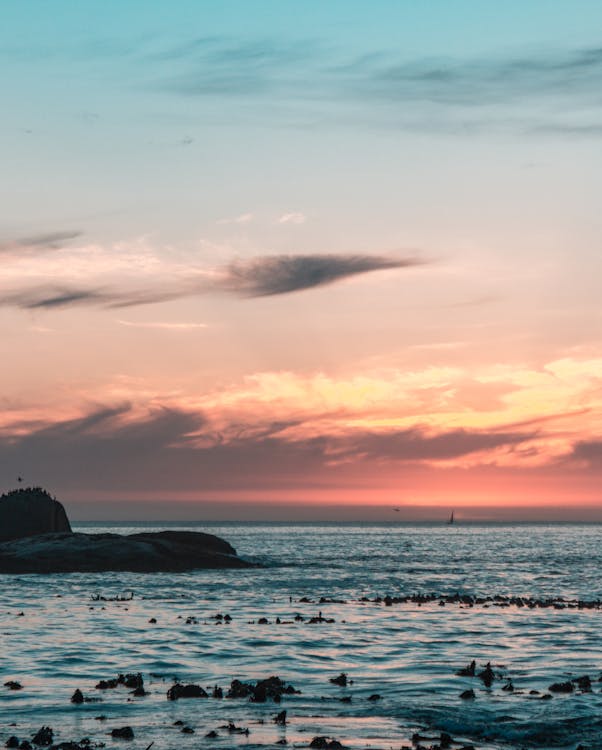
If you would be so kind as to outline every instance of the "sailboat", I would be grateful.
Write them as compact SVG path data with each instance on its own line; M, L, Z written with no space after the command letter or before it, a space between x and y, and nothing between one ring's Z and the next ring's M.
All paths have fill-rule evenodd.
M452 510L450 517L447 523L450 525L453 525L454 523L454 511Z

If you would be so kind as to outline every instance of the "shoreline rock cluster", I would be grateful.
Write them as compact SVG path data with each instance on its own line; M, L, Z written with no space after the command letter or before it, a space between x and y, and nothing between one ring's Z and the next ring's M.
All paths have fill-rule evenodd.
M576 609L581 610L586 609L597 610L602 609L602 600L592 600L568 599L561 597L539 598L524 596L494 595L481 596L456 593L452 595L431 594L414 594L399 596L384 595L372 598L363 597L358 600L363 603L373 603L391 606L398 604L414 604L420 605L438 602L439 606L444 606L448 604L469 607L479 606L486 607L492 606L504 608L510 607L534 609Z

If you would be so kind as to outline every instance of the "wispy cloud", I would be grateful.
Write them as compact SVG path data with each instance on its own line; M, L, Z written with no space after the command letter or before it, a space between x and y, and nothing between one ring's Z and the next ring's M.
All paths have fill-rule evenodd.
M410 102L419 100L447 104L479 106L497 102L546 97L582 96L596 102L602 75L602 47L567 51L532 52L513 57L492 55L487 58L473 59L442 58L407 61L397 63L382 61L375 64L359 64L347 71L352 81L354 69L360 74L356 78L361 80L363 73L369 72L362 93Z
M289 212L281 215L278 220L278 224L295 224L297 225L305 223L306 217L303 213L299 212Z
M159 62L166 60L172 65L174 60L187 65L187 70L178 76L163 81L163 88L191 96L251 96L265 93L281 85L283 70L294 77L296 67L301 64L307 66L313 63L317 44L310 40L284 41L268 38L251 39L243 42L239 40L221 36L213 36L193 39L152 58Z
M180 74L162 82L162 89L188 96L286 102L286 117L300 123L305 121L309 102L319 110L321 118L331 116L340 118L341 108L361 108L361 116L347 117L345 122L363 125L370 123L411 130L451 132L465 134L498 128L523 133L531 132L596 137L602 132L602 116L599 92L602 81L602 48L525 49L523 53L493 52L485 57L404 57L394 50L366 50L354 59L345 59L333 50L309 39L287 44L268 38L258 38L244 43L225 37L211 37L189 42L172 51L169 60L177 58L184 69ZM329 105L334 102L337 106L335 114Z
M79 237L83 234L81 230L65 230L17 238L0 240L0 253L16 253L23 254L32 253L61 248L68 242Z
M246 212L232 218L227 218L219 220L217 223L221 225L234 224L246 224L251 223L254 219L254 214L250 212Z
M119 319L115 321L120 325L128 327L146 329L153 329L173 331L187 331L207 328L207 324L203 323L185 322L139 322Z

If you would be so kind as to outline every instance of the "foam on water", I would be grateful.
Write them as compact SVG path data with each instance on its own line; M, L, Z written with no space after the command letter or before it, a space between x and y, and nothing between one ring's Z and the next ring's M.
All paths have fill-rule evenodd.
M112 744L108 729L128 724L136 731L135 747L197 747L205 732L231 721L250 728L249 737L221 732L215 747L271 744L284 737L292 744L307 745L314 735L332 735L351 747L398 747L416 731L444 731L477 742L479 747L602 747L602 700L600 630L601 610L442 605L437 602L385 605L359 601L361 597L423 593L558 597L594 600L602 598L600 526L405 526L228 524L196 526L230 540L241 555L263 562L266 568L174 574L81 574L34 576L0 576L0 679L21 681L24 690L12 692L0 687L0 743L12 734L27 738L44 723L53 726L59 740L88 738ZM232 679L255 680L277 673L303 693L285 698L280 707L235 700L166 700L166 692L173 678L227 688ZM120 672L142 672L150 695L133 699L124 688L99 692L93 685ZM593 693L557 695L551 700L541 700L549 685L588 673L593 681ZM480 665L490 661L503 676L488 691L478 679L454 675L473 659ZM74 706L68 701L76 687L101 702ZM279 708L287 708L290 722L285 730L269 721ZM92 595L122 595L133 591L132 601L92 601ZM345 671L355 684L339 688L328 680ZM178 719L195 728L196 734L183 736L172 723ZM458 694L473 687L477 699L463 702ZM216 624L215 613L231 614L231 624ZM337 622L307 624L318 613ZM514 693L501 691L507 677L513 681ZM317 604L321 596L345 602ZM374 692L383 696L378 702L366 700ZM77 530L108 530L98 525ZM103 713L107 722L93 719ZM265 616L270 624L257 624Z

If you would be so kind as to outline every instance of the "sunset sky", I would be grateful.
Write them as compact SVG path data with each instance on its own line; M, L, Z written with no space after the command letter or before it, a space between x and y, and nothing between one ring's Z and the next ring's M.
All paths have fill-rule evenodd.
M481 2L319 1L36 2L5 0L0 24L2 177L0 184L0 333L1 339L0 490L11 489L18 481L46 486L82 518L201 517L205 506L213 518L336 518L336 506L357 506L356 516L398 520L426 516L421 506L458 509L468 517L507 515L516 506L553 506L546 517L602 517L602 3L586 0Z

